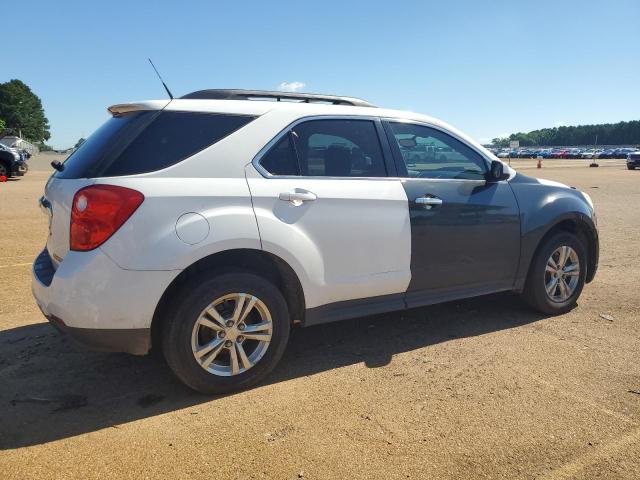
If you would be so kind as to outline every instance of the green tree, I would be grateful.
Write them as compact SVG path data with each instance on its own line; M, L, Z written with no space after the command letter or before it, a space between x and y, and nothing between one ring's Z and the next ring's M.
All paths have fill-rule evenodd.
M492 145L495 147L501 147L501 148L510 146L509 145L509 138L507 137L499 137L492 139Z
M28 86L20 80L14 79L4 83L0 83L0 117L5 121L7 130L16 135L20 134L25 138L35 142L41 142L50 138L49 124L44 112L41 100L38 96L34 94Z
M582 146L593 145L597 139L598 145L640 145L640 120L634 121L611 124L584 125L578 126L562 126L537 130L526 133L521 132L512 134L507 138L499 138L493 139L493 145L497 147L507 147L510 140L518 140L521 146Z
M0 136L2 135L4 130L5 130L6 126L6 125L5 121L1 118L0 119Z

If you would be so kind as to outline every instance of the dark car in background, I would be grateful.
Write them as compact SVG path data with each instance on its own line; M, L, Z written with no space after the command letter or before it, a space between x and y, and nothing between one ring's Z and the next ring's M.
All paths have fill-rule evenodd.
M12 148L0 143L0 177L10 178L14 176L23 176L28 171L27 158L23 153L16 149Z
M581 155L583 151L583 149L579 148L573 148L569 150L566 158L575 159L581 158Z
M636 153L638 149L634 148L626 147L622 147L624 148L620 148L615 151L615 156L611 158L627 158L628 155L632 153Z
M595 155L595 158L600 159L610 159L615 158L615 149L605 149Z
M632 170L633 170L638 167L640 167L640 150L636 150L627 154L627 158L626 162L627 166L627 169Z

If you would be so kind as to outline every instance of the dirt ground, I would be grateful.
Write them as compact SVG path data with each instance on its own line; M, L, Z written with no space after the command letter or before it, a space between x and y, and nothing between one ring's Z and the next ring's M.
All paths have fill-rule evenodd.
M601 235L601 262L595 281L586 287L576 310L552 319L529 311L514 295L504 294L294 331L284 360L264 384L243 393L213 398L192 393L175 380L160 360L86 351L57 334L44 320L30 293L30 264L46 240L46 220L35 205L48 176L47 163L55 157L43 155L33 160L34 171L19 180L0 184L0 479L57 478L270 478L278 479L425 478L640 478L640 171L627 171L621 161L600 161L601 168L588 168L586 161L545 160L542 170L535 169L533 161L514 160L513 165L526 173L567 183L590 193L596 205Z

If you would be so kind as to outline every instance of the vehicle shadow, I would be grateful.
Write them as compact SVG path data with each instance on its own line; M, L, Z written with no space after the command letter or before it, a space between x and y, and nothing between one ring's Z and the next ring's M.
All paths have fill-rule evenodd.
M0 332L0 449L11 449L44 443L106 428L207 402L215 402L217 397L209 397L192 392L176 380L163 362L151 356L147 357L91 352L78 347L47 324L37 323ZM510 293L479 298L422 308L400 313L382 315L294 330L286 353L279 365L262 385L285 381L362 362L371 369L391 363L394 355L458 338L469 337L521 326L545 318L526 308L517 297Z

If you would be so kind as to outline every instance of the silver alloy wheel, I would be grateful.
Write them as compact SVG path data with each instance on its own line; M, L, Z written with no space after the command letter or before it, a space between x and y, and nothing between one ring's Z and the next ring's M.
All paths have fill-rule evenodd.
M559 303L564 302L572 296L579 284L580 267L578 255L575 250L568 246L559 246L551 255L547 261L544 278L545 285L545 289L549 298L553 301Z
M258 363L267 351L271 339L273 326L271 315L265 304L255 296L244 293L234 293L218 298L202 311L193 327L191 344L193 354L199 365L210 373L221 376L231 376L243 373Z

